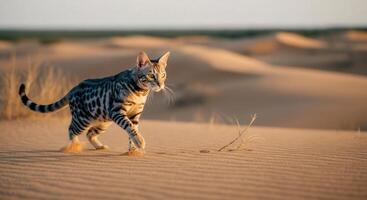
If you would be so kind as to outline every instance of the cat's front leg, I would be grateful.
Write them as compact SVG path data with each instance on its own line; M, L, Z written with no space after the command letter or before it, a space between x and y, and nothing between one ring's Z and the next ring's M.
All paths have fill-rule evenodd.
M140 141L142 141L142 146L141 148L137 148L134 142L134 138L129 137L129 148L127 154L129 156L136 157L140 157L144 155L145 153L145 143L144 138L140 135L137 136L142 138L139 138Z
M111 119L128 133L129 137L136 147L141 149L145 149L145 141L144 139L127 116L123 114L116 112L111 115Z
M132 138L130 136L129 138L128 146L128 150L129 152L134 151L136 151L138 149L134 143ZM134 127L133 127L138 133L140 132L137 125L135 125L135 123L131 120L133 119L129 118L132 122Z
M134 129L136 129L138 133L140 133L139 128L139 124L140 118L142 111L143 110L139 110L137 113L131 116L129 116L129 118L132 123L134 127ZM129 151L135 151L137 148L132 141L132 140L129 136L129 147L128 145ZM143 150L145 148L144 146ZM145 142L144 143L145 145Z
M128 147L129 151L134 151L138 149L138 148L135 144L134 140L136 140L136 138L129 137L129 145ZM145 148L145 141L141 134L137 134L139 135L136 137L140 137L137 139L142 142L140 143L142 144L140 148L144 150ZM137 130L137 133L141 133L138 131L138 127L137 126L133 127Z
M129 152L130 150L132 151L136 150L138 148L142 150L144 150L146 145L145 144L145 140L143 136L138 132L137 135L131 137L130 135L129 140Z

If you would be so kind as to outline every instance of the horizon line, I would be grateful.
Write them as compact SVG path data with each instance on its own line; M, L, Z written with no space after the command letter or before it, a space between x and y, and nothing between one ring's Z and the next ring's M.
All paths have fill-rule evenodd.
M53 27L49 28L41 27L33 27L35 28L27 27L0 27L0 31L94 31L98 32L109 31L253 31L276 30L324 30L337 29L341 30L346 29L367 29L367 25L349 25L345 26L302 26L296 27L292 26L292 27L287 26L259 27L199 27L159 27L141 28L131 27L127 28L117 27L108 27L110 28L104 27L100 28L96 27L87 27L89 28L83 27L84 28L76 27Z

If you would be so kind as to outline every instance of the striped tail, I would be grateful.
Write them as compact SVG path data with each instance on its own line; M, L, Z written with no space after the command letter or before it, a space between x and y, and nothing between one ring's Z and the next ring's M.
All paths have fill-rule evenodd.
M22 103L32 110L35 111L43 113L51 112L55 111L64 107L68 104L68 100L67 95L63 97L63 98L56 102L48 105L40 105L35 103L27 97L26 93L25 92L25 85L23 84L21 84L19 89L19 93Z

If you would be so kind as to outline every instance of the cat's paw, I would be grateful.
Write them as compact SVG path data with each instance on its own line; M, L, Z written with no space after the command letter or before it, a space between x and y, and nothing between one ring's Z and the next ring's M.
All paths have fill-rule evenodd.
M144 150L145 148L145 141L141 134L137 134L133 136L132 135L131 139L134 144L137 148L142 149Z
M60 151L64 152L65 153L78 153L82 151L83 149L83 147L81 143L77 142L72 142L70 143L66 146L60 149Z
M133 157L143 157L145 153L145 151L141 149L132 149L128 151L127 154L128 156Z

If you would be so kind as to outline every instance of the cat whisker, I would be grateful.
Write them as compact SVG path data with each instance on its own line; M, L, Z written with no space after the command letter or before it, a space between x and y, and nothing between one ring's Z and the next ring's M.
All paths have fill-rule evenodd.
M168 87L166 86L171 87L176 87L172 84L168 83L167 82L165 87Z
M168 95L166 90L165 89L161 90L163 91L164 96L167 101L168 105L170 105L170 99L169 95Z
M175 96L173 90L167 86L166 86L163 91L164 91L164 93L168 100L168 104L171 105L175 102L176 98L175 100Z
M154 98L154 92L149 92L147 98L147 99L146 101L149 105L150 101L151 103Z

